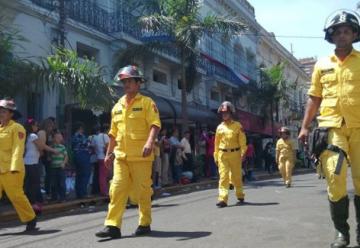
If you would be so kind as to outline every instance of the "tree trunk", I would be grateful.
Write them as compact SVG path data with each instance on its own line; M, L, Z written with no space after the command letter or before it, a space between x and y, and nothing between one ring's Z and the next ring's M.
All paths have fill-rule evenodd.
M275 139L274 125L273 110L274 110L273 101L271 101L270 106L270 114L271 128L271 132L273 143L274 145L276 140Z
M182 133L183 133L188 130L189 124L188 126L188 122L187 99L187 85L185 67L185 62L183 58L182 60L182 71L181 90L181 102L182 110L181 108L182 124Z

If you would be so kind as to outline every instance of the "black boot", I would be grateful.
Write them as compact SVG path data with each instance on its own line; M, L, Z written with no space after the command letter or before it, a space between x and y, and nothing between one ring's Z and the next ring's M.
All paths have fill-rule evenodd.
M331 244L331 248L346 248L350 241L349 230L349 226L347 222L348 216L349 218L349 200L347 196L336 202L333 202L329 201L330 205L331 218L332 218L335 228L335 239L333 243Z
M37 217L34 217L34 219L26 223L26 230L24 231L34 231L39 229L37 228L36 227L37 221Z
M220 201L216 203L216 205L218 208L222 208L227 207L227 203L223 201Z
M359 246L360 244L360 196L355 195L354 200L355 209L356 215L357 227L356 231L357 237L356 239Z
M121 238L121 233L119 228L114 226L106 226L103 230L96 233L95 236L102 238L106 238L117 239Z
M148 226L143 226L139 225L136 230L135 233L136 236L140 236L145 235L151 233L151 229L150 225Z

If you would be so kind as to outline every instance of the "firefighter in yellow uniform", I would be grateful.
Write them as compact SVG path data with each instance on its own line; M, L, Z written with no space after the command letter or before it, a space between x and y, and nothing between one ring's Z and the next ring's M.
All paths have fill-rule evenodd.
M114 174L109 193L110 197L110 201L104 229L96 233L97 237L121 238L121 234L120 230L122 222L122 218L130 192L134 193L134 198L138 201L139 211L139 224L134 235L144 235L151 232L151 208L152 182L151 178L152 168L152 162L154 158L153 150L156 137L161 126L158 110L155 104L151 98L144 96L139 93L140 85L144 81L142 73L137 66L130 65L120 69L116 76L117 81L123 82L125 95L116 103L112 110L111 128L109 134L110 140L105 162L107 166L111 165L113 159L114 161Z
M290 138L290 130L286 127L282 127L279 132L280 136L280 138L277 142L276 147L276 162L278 166L280 173L287 188L292 186L291 185L292 173L294 166L295 159L295 155L294 146Z
M347 247L350 241L348 218L349 214L349 200L346 187L347 169L347 159L339 159L346 156L350 162L355 195L354 199L357 225L357 242L360 246L360 65L360 53L354 49L352 43L360 41L360 34L359 17L354 11L340 10L329 16L324 28L326 40L335 45L335 54L319 60L314 67L311 86L308 92L309 97L301 130L298 138L306 143L309 132L309 127L311 122L320 108L320 115L318 119L319 127L328 129L328 147L320 154L320 160L327 182L331 216L335 229L335 238L331 246L332 248Z
M233 116L235 113L235 108L232 103L225 101L220 106L217 113L221 113L223 122L219 125L218 125L215 136L214 154L214 158L219 170L219 192L218 201L216 205L220 208L226 207L228 202L229 180L231 176L231 181L235 189L236 196L239 204L243 204L245 195L243 191L242 172L242 165L241 167L242 158L246 151L246 137L241 124L238 122L233 120Z
M2 99L0 102L0 199L1 199L3 191L5 192L16 211L20 219L23 223L27 223L26 231L36 230L36 225L37 219L32 207L24 193L23 188L25 169L23 158L26 134L23 126L13 120L20 116L20 113L16 110L16 106L14 100Z

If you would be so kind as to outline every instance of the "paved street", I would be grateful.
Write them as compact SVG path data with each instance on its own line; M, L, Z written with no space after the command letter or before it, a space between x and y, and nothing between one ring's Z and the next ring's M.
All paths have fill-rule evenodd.
M333 229L330 221L324 180L318 180L314 174L294 176L294 187L287 189L282 186L280 179L256 182L246 187L246 199L249 204L242 206L236 206L233 191L229 203L229 207L222 209L215 208L217 190L207 190L160 199L153 202L153 234L149 237L133 237L132 234L137 225L137 210L127 210L122 229L123 239L99 241L93 234L101 228L105 215L105 207L86 208L79 210L74 210L50 219L42 219L39 224L41 230L33 235L24 235L21 231L25 228L14 223L8 223L6 227L0 223L0 247L32 247L36 248L47 247L78 247L129 247L133 248L142 247L179 247L183 248L190 247L237 247L265 248L278 247L317 247L328 247L333 235ZM355 245L355 237L354 209L351 203L350 215L351 235L351 248Z

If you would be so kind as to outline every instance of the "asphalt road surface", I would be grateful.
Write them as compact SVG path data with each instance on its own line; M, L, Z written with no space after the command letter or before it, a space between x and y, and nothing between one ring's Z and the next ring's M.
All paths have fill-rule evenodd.
M113 247L142 248L146 247L163 248L189 247L240 248L269 248L276 247L297 248L312 247L317 248L328 247L333 238L333 228L330 219L326 191L325 181L317 179L315 174L294 176L293 188L285 188L279 179L255 182L245 187L247 205L237 206L234 192L230 191L229 206L223 209L218 209L215 205L217 198L217 189L212 189L158 199L153 202L153 214L152 235L145 237L134 237L133 233L137 226L137 209L127 210L125 214L122 229L123 238L116 240L101 240L93 235L101 229L106 213L106 206L87 207L70 211L49 217L44 217L39 220L40 231L28 234L21 232L25 229L18 222L0 223L0 248L16 247L51 248ZM355 221L353 203L351 199L350 211L351 239L351 247L355 247ZM350 198L354 198L350 179L349 180Z

